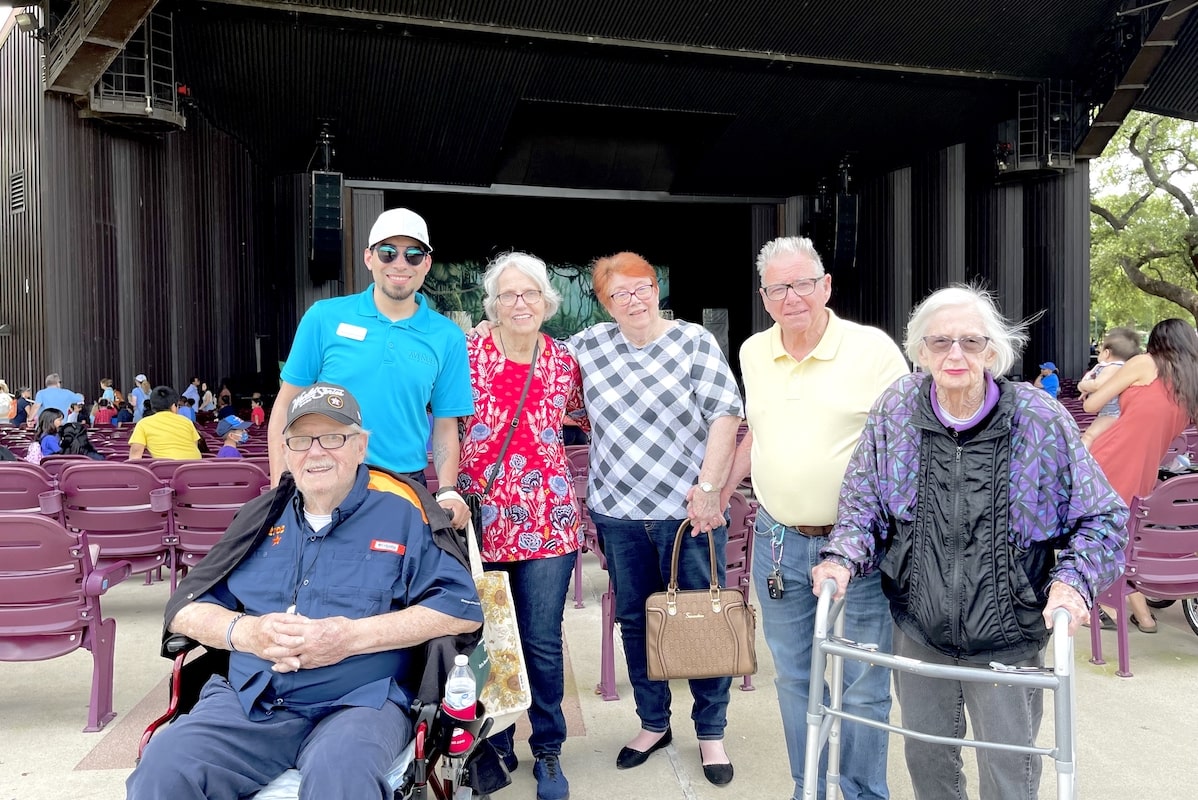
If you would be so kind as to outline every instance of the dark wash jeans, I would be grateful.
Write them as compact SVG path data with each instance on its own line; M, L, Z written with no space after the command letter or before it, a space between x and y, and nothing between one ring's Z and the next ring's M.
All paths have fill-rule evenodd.
M649 680L645 644L645 601L650 594L665 590L669 579L674 540L681 520L622 520L591 512L615 591L615 615L620 628L628 672L641 725L646 731L663 732L670 726L671 693L669 681ZM710 584L708 537L714 537L719 583L725 582L725 553L728 535L725 525L708 534L685 535L680 555L678 580L680 589L706 589ZM688 680L693 700L692 715L698 740L718 740L723 739L732 678Z
M528 711L531 728L529 743L533 756L559 755L568 731L561 707L564 695L564 666L562 626L566 595L577 555L573 553L564 556L509 562L487 563L485 569L506 571L509 575L524 657L529 676L532 704ZM512 752L514 725L491 737L492 743L500 753Z

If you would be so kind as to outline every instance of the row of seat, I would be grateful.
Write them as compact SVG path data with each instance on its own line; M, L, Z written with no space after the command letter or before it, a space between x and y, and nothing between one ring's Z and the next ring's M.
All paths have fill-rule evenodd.
M246 460L214 459L143 464L131 462L100 462L84 459L67 462L55 480L46 469L22 462L0 463L0 513L41 513L60 521L69 531L84 532L100 550L99 563L104 566L117 560L128 560L135 575L170 568L173 591L181 574L194 565L221 535L240 507L260 494L270 482L267 472L259 465Z
M18 513L0 515L0 661L14 662L37 661L63 656L83 647L93 655L93 672L87 722L84 732L99 731L114 718L113 699L114 649L117 621L103 618L99 599L110 587L130 576L132 564L119 559L96 565L87 532L67 530L59 520L38 514Z

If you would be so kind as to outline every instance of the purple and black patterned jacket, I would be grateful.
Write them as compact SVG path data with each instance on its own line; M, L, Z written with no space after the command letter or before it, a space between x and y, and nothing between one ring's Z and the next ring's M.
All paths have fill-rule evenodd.
M844 477L836 525L822 553L860 576L879 569L896 623L907 636L933 649L969 661L1028 658L1043 647L1049 637L1041 616L1051 582L1060 580L1076 589L1089 603L1122 573L1128 511L1080 440L1077 426L1055 399L1029 385L998 379L999 403L977 427L958 434L938 421L931 405L931 376L917 373L897 380L876 401Z

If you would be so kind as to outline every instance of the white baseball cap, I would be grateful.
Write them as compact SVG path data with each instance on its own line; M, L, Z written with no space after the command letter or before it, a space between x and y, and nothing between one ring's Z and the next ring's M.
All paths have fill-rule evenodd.
M400 208L386 210L379 216L371 229L368 245L372 247L389 238L399 236L405 236L414 239L424 245L427 249L432 250L427 227L424 219L409 209Z

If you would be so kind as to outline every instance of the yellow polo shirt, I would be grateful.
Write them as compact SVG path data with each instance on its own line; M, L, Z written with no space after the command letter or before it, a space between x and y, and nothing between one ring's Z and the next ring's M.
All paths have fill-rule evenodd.
M829 309L829 323L817 347L801 361L797 361L784 349L778 324L745 340L740 350L747 421L753 435L751 469L754 493L772 518L787 526L834 524L843 475L873 403L885 388L910 370L896 343L883 331L840 319Z
M130 442L143 444L149 452L149 456L154 458L184 460L202 458L197 445L199 433L194 424L187 418L168 410L158 412L139 421L130 436Z

